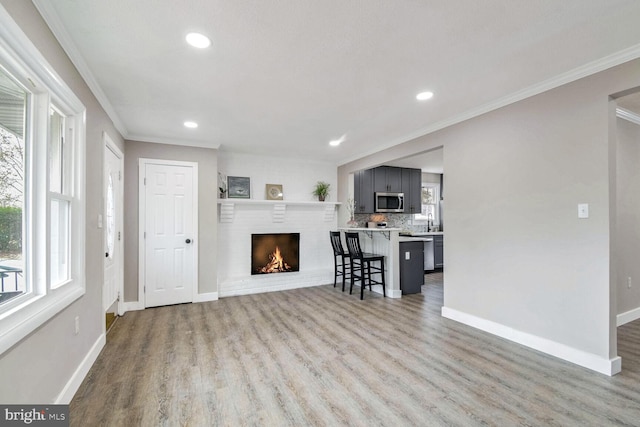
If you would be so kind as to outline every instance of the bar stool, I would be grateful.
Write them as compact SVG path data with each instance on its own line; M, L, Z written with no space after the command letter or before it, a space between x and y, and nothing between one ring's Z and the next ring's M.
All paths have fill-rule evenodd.
M340 275L342 278L342 290L344 293L345 287L345 280L350 279L350 256L344 249L341 239L341 235L339 231L330 231L330 236L334 257L334 288L336 287L337 279Z
M367 253L362 252L359 239L359 234L356 232L346 232L346 237L347 247L351 262L350 263L351 274L350 287L350 295L356 279L360 280L361 293L360 300L364 299L364 288L368 285L371 292L371 285L382 285L383 297L386 297L385 290L384 256L382 255ZM382 278L378 281L372 279L372 274L379 274ZM379 266L371 264L379 262Z

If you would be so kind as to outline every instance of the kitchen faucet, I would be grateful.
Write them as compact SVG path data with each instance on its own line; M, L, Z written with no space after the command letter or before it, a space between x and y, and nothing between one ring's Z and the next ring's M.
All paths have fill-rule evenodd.
M432 227L433 227L433 215L430 213L428 213L427 218L427 232L430 232Z

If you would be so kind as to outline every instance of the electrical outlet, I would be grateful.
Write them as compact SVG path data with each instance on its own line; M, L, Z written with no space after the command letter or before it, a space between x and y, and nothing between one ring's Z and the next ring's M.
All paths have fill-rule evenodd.
M75 335L78 335L80 330L80 321L79 316L76 316L75 319Z
M410 252L405 252L405 260L410 260Z
M632 286L632 279L633 278L629 277L627 279L627 286L629 290Z

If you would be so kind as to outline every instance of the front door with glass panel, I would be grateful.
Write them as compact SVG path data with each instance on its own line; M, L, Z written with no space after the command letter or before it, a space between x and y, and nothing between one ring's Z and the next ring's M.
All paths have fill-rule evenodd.
M110 143L105 135L105 200L103 220L105 249L103 299L103 310L107 311L118 299L123 277L122 226L123 207L122 209L123 192L122 169L122 153Z

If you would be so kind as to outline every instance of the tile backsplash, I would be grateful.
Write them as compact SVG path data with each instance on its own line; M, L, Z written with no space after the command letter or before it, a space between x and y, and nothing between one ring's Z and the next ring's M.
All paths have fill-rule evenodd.
M376 214L354 214L354 220L358 223L357 227L366 227L368 221L377 222L387 222L387 227L392 228L399 228L416 232L423 232L427 231L427 225L425 221L420 221L414 220L412 214L384 214L378 213Z

